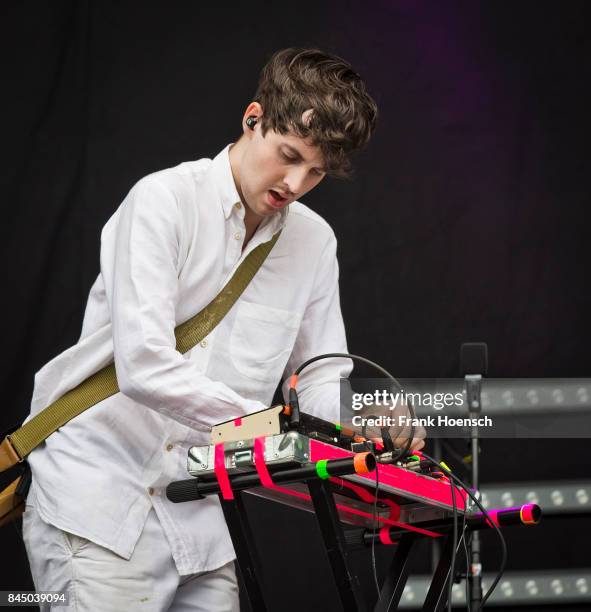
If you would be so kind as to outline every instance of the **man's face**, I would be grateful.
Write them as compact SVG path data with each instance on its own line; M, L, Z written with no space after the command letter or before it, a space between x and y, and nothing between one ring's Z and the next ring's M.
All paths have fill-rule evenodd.
M315 187L325 177L324 161L319 147L309 144L301 137L291 134L283 135L269 129L263 138L261 125L257 124L254 130L248 136L240 162L239 190L242 198L253 215L263 217L277 212Z

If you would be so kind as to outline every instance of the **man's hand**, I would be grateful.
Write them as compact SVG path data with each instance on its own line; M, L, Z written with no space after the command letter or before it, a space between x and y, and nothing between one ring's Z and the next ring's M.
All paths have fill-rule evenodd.
M426 430L421 426L417 426L415 430L412 442L409 448L410 451L417 451L421 449L425 446ZM393 439L394 446L397 448L404 448L408 441L408 435L410 435L410 429L400 432L395 439ZM373 441L383 445L382 437L370 438Z
M415 434L412 440L409 450L414 451L421 450L425 445L426 430L422 427L417 427L415 430ZM403 448L407 445L408 438L401 437L397 437L394 441L394 446L398 448Z
M390 428L389 432L394 444L395 448L405 448L412 429L410 425ZM406 422L405 420L411 416L408 406L404 402L393 406L388 407L389 415L396 422ZM421 449L425 446L426 431L424 427L420 426L415 426L412 436L412 442L409 448L410 451L417 451ZM383 444L382 438L372 438L373 440Z

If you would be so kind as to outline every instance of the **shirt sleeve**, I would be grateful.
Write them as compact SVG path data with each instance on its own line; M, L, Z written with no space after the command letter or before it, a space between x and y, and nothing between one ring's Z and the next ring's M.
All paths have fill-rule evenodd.
M139 182L131 191L121 206L108 235L103 232L101 251L101 268L111 313L115 366L120 391L134 400L194 429L209 430L217 423L266 408L261 402L243 398L226 385L212 380L199 371L197 364L177 351L174 331L176 324L175 313L178 296L179 247L183 228L183 223L176 196L170 188L154 177L147 177Z
M285 370L286 379L282 388L285 401L288 402L289 377L297 367L310 358L325 353L347 353L346 335L340 305L338 278L339 272L336 254L337 242L333 232L320 258L309 302L306 308L294 347ZM348 377L353 367L350 358L328 358L312 363L303 370L298 381L297 388L300 410L335 423L340 423L340 379Z

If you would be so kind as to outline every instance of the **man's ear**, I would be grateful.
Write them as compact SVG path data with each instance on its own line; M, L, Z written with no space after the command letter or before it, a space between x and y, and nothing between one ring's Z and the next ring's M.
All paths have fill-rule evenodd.
M262 107L259 102L252 101L247 107L243 116L242 125L244 135L248 138L252 137L256 128L260 123L263 113Z

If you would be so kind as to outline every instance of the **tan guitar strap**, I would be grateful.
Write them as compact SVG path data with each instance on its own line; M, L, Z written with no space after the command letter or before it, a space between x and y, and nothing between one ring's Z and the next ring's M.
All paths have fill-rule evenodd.
M20 462L49 436L73 418L105 399L119 392L114 363L111 363L95 373L42 410L31 419L3 440L0 444L0 473ZM277 232L272 239L258 246L249 253L217 296L198 313L175 329L176 349L183 354L190 350L210 333L221 321L241 295L265 260L277 241L281 232ZM0 493L0 525L5 514L3 498L7 494L13 498L16 481Z

